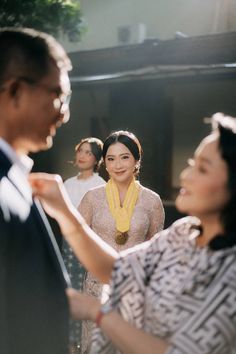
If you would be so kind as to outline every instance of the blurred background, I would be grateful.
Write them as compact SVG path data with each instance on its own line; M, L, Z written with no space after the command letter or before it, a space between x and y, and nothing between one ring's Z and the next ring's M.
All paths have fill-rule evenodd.
M200 139L210 131L209 118L212 114L219 111L236 116L236 0L123 0L39 1L11 1L11 15L6 23L7 1L1 0L0 9L0 25L25 25L45 30L55 35L68 52L73 64L73 70L70 74L72 86L71 118L68 124L59 130L52 149L35 155L35 170L47 171L61 174L64 179L76 174L70 161L74 158L74 147L82 137L95 136L103 139L113 130L126 129L135 133L141 141L144 153L140 178L141 183L159 193L164 202L167 217L166 226L178 217L174 202L179 186L179 174L196 147ZM43 12L42 3L48 3L52 6L49 11ZM30 20L21 21L27 11L31 14ZM33 14L32 3L36 6Z

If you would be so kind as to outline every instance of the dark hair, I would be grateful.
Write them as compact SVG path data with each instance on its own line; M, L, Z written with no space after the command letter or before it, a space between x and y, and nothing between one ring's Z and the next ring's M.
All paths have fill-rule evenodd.
M135 172L136 176L139 172L141 161L142 154L142 150L141 145L138 139L133 133L127 131L119 130L121 131L116 131L110 134L106 139L103 146L103 153L102 151L104 162L107 152L108 148L113 144L119 142L123 144L129 149L132 154L134 158L138 163L135 170Z
M224 229L224 235L218 235L213 239L211 241L209 245L212 249L216 250L228 247L233 247L236 243L236 118L226 116L221 113L217 113L213 115L212 127L213 125L213 132L215 131L219 133L219 149L222 157L227 164L228 174L228 189L230 194L230 198L224 209L222 211L220 216Z
M6 81L14 77L28 77L37 80L39 80L48 74L51 62L59 68L64 68L67 70L71 70L71 62L62 46L51 36L45 33L31 29L21 28L0 28L0 86Z
M92 154L93 154L96 160L96 163L94 167L94 172L98 171L102 161L102 154L103 144L101 140L97 138L93 137L82 138L81 140L75 147L75 152L77 152L84 143L89 143L91 147Z

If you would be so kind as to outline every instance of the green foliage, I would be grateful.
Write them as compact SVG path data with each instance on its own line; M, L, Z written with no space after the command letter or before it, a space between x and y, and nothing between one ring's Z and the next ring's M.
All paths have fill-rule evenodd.
M82 21L82 17L79 0L0 0L0 26L3 27L7 26L22 27L29 27L49 33L50 33L56 36L61 32L67 35L70 41L76 42L80 40L81 34L85 31L85 27Z

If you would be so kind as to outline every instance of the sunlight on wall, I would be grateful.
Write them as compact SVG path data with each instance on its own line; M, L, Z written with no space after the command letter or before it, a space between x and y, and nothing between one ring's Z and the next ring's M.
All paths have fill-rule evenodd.
M130 27L131 32L130 39L132 45L132 38L136 38L138 29L140 24L145 25L145 34L146 38L158 38L162 40L170 39L174 38L177 31L182 32L189 36L195 36L236 30L236 0L145 0L147 1L139 0L81 0L81 6L88 29L80 43L69 43L64 37L61 41L68 51L84 50L110 47L119 45L118 34L119 28Z

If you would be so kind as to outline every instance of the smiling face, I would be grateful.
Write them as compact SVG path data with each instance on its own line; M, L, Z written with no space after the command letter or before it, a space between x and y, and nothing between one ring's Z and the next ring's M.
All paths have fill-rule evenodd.
M185 213L199 217L201 219L209 217L219 217L220 213L225 206L229 199L229 192L227 188L228 175L227 166L220 154L218 147L218 136L216 133L210 135L201 142L195 153L194 158L189 160L189 166L180 174L181 186L180 192L176 200L176 205L179 211Z
M118 184L125 184L129 185L134 175L135 167L137 162L129 149L123 144L119 142L117 142L111 145L110 145L107 151L105 158L105 163L107 171L110 177Z
M88 143L86 142L81 145L80 146L76 153L76 166L78 166L79 171L86 171L90 170L93 171L96 163L96 159L93 153L92 152L91 145Z

